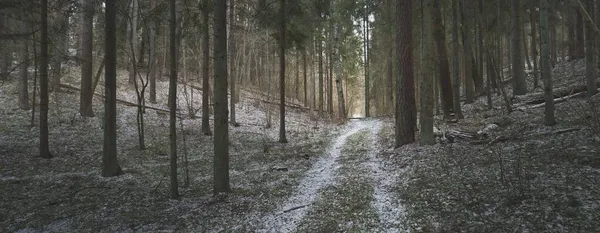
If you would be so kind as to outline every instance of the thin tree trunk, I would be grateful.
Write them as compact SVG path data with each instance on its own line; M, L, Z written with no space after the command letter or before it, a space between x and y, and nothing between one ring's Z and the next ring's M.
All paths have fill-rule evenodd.
M535 7L539 4L537 4L539 0L532 0L531 5L530 11L531 17L531 44L532 58L533 68L534 88L538 88L539 86L538 60L537 59L538 54L537 49L537 18L535 12L536 12Z
M129 84L133 84L135 80L136 75L135 62L136 58L135 57L135 51L137 47L137 29L138 7L138 0L131 0L131 20L128 25L129 41L130 46L129 51L130 62L129 63Z
M230 90L231 94L230 101L230 119L231 125L235 127L240 126L236 121L236 114L235 107L237 99L236 94L236 86L237 72L237 68L234 62L235 62L237 53L236 41L234 25L235 4L235 0L229 0L229 23L230 27L229 32L230 33L229 37L229 46L230 68L231 74L229 75L231 82Z
M176 128L177 106L177 77L178 73L177 68L177 35L176 28L177 30L176 9L176 0L170 0L170 32L169 36L170 38L169 42L170 68L169 91L169 116L170 121L169 128L170 150L170 198L175 199L179 198L177 172L177 141Z
M49 142L48 119L48 66L49 60L48 45L49 41L48 32L48 0L41 0L41 45L40 68L40 148L39 146L40 157L45 158L51 158L52 156L49 149Z
M304 104L305 108L308 104L307 93L307 61L306 52L305 48L302 52L303 68L303 84Z
M158 43L156 43L156 39L161 37L158 34L158 29L159 25L158 20L151 20L150 24L149 41L150 46L149 51L149 67L150 71L149 78L149 91L150 99L149 99L151 103L157 103L156 98L156 79L158 67L157 54L157 49ZM156 0L152 0L152 10L156 10Z
M18 90L19 88L19 96L18 100L19 106L22 110L30 110L29 102L28 81L29 76L28 73L30 56L29 53L29 38L24 38L21 43L22 43L21 60L20 62ZM29 32L30 26L28 22L23 22L23 31L27 33Z
M209 136L213 134L210 129L209 116L210 112L209 99L209 84L210 46L209 16L209 8L210 0L203 0L202 21L203 19L202 28L203 35L202 48L203 55L202 74L202 124L202 130L203 134Z
M280 0L281 4L280 9L280 15L281 19L280 26L280 49L279 53L280 61L280 73L279 77L280 97L280 118L279 141L281 143L287 143L288 141L286 137L285 122L285 88L286 90L285 82L286 60L285 56L286 46L286 32L285 34L286 26L286 0ZM321 95L322 97L322 90Z
M594 28L594 22L586 21L585 34L586 68L587 92L587 96L590 97L598 93L596 81L598 74L596 60L596 40ZM585 2L588 13L588 15L595 15L594 8L594 0L586 0Z
M540 29L541 49L541 53L542 79L544 83L545 110L544 124L549 126L551 125L555 125L556 123L554 115L554 103L552 90L552 86L551 67L549 55L549 47L548 43L549 38L548 31L549 27L548 22L548 11L549 5L547 0L541 0L540 17Z
M323 91L324 85L323 81L324 83L323 55L323 48L322 41L320 38L323 36L318 34L317 39L317 53L319 61L318 68L319 75L318 80L318 108L319 116L322 117L323 115L323 109L324 95ZM323 30L320 27L317 31L318 31L321 35Z

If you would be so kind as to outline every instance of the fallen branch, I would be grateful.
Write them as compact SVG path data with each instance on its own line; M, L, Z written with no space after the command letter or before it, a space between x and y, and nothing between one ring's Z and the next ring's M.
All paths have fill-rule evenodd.
M557 98L554 99L553 102L555 104L561 103L573 98L584 97L586 94L585 90L584 92L580 92L566 96L561 97ZM543 107L547 104L545 102L543 103L537 104L529 106L525 105L517 108L519 110L525 110L538 108Z
M307 207L313 204L311 203L309 204L303 205L294 207L286 210L282 211L282 215L284 213L286 213L296 210Z

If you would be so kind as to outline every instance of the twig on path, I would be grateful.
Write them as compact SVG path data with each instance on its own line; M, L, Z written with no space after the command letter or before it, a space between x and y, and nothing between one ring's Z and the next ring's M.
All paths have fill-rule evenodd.
M294 207L286 210L282 211L282 215L284 213L286 213L299 209L307 207L313 204L314 203L310 203L310 204L303 205Z

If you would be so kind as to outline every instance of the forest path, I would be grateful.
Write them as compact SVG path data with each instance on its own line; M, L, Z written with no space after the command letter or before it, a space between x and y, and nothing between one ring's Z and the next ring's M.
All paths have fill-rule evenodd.
M376 157L378 147L376 137L381 125L380 120L366 119L364 120L351 120L341 134L333 142L326 152L303 177L295 193L284 202L280 206L276 211L263 218L262 222L263 228L260 232L330 232L349 231L398 232L403 210L390 194L397 177L395 172L386 171L382 160Z

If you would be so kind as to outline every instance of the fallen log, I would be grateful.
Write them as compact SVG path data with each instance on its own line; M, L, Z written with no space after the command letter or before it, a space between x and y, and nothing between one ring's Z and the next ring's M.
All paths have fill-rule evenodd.
M279 100L275 98L274 102L272 101L265 100L261 98L252 97L248 96L243 97L252 100L258 100L264 103L269 104L276 105L280 105ZM305 107L304 106L286 101L286 107L287 107L304 110L309 110L309 108ZM198 86L191 84L187 83L189 84L179 83L181 84L188 85L194 89L199 90L197 91L202 91L202 88ZM251 91L247 89L242 89L245 91L252 93L260 94L261 95L266 96L265 94L255 91ZM227 94L230 95L230 93Z
M133 107L139 107L140 105L136 103L131 102L119 99L118 98L115 102L120 103L126 106ZM147 109L155 110L155 111L163 113L169 113L169 110L162 109L150 106L141 106ZM59 85L63 88L75 91L81 91L80 88L79 88L62 83ZM95 93L94 94L94 95L102 98L105 98L105 96L101 94ZM184 114L177 114L180 115L186 115Z
M553 103L556 104L560 103L565 102L570 99L586 96L586 92L584 91L582 92L581 92L566 96L553 99ZM519 110L526 110L538 108L543 107L547 104L544 102L545 103L535 104L530 106L524 105L520 107L516 108Z

